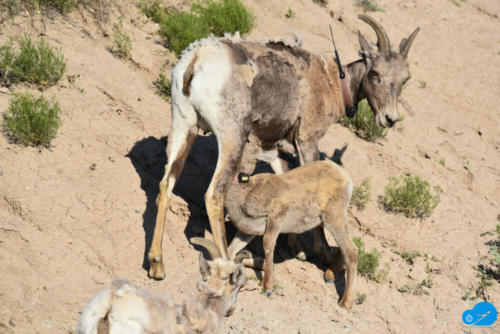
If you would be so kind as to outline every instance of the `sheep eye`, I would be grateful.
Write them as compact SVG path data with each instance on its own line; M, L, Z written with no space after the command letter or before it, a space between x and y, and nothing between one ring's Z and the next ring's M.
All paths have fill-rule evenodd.
M377 83L381 83L381 78L378 72L373 70L372 69L369 73L370 80L371 79L375 81L377 81Z

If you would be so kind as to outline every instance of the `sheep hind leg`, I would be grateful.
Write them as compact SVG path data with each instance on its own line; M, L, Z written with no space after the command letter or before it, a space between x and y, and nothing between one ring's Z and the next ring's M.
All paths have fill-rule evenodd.
M167 150L168 156L168 162L164 176L161 181L159 187L159 194L156 201L158 209L154 231L153 238L148 256L148 259L150 264L149 277L159 280L165 279L165 269L162 257L162 242L165 222L173 190L182 170L188 155L196 139L198 130L196 126L189 128L178 126L172 126L171 136L170 134Z
M266 231L263 238L263 243L265 258L263 266L264 273L263 286L265 290L268 297L272 294L273 290L274 280L274 252L276 244L277 239L279 235L279 230L273 222L274 219L280 219L276 217L270 217L269 220Z
M332 283L335 279L335 275L338 271L338 267L342 265L342 263L335 263L334 265L332 261L338 259L333 257L327 242L323 226L319 226L314 229L314 252L322 255L324 263L331 265L329 268L327 268L324 274L324 280L328 283ZM335 268L336 271L332 271L332 268Z
M346 282L343 296L339 303L340 306L346 308L346 309L350 307L354 298L354 289L357 267L357 248L352 240L349 230L349 223L346 212L340 211L337 215L333 210L321 216L324 225L334 237L340 249L346 271ZM332 263L335 264L336 260Z

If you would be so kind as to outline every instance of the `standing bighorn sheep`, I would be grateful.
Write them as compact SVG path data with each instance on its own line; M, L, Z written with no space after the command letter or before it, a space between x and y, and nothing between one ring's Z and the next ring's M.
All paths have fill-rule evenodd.
M263 286L269 295L272 291L274 277L273 270L273 258L276 241L280 233L301 233L319 226L326 228L335 239L340 249L346 268L346 285L344 295L340 302L341 306L347 308L351 305L354 294L354 286L357 264L357 249L351 238L347 214L353 188L353 182L347 173L340 167L329 160L313 162L299 167L281 175L266 173L252 176L247 183L234 183L230 185L225 205L231 221L237 228L238 232L228 248L229 256L233 257L249 243L255 235L263 236L263 242L265 258L263 266L264 272ZM331 263L332 271L338 271L339 262L335 261ZM251 262L249 266L256 267L261 266Z
M205 203L214 240L223 257L228 258L224 221L224 202L229 184L236 174L245 144L251 134L260 140L262 149L276 151L276 146L283 138L294 144L302 164L319 159L318 142L324 135L331 124L338 121L345 113L345 100L351 99L354 105L366 97L372 109L376 122L387 128L399 120L398 101L402 86L410 77L407 60L409 49L418 32L418 28L407 38L403 39L397 52L392 51L388 37L381 25L373 19L361 14L359 18L369 24L377 34L379 53L375 53L362 35L358 33L362 59L346 65L346 78L343 85L339 78L339 71L333 59L327 60L296 45L273 41L258 43L232 38L208 38L191 44L183 53L172 73L172 119L167 148L168 162L157 200L158 210L152 243L148 256L151 265L149 276L160 280L166 276L162 256L162 241L165 219L174 187L200 128L215 135L218 146L218 159L216 169L205 196ZM275 160L270 163L276 172L281 172L279 160ZM324 229L319 229L317 235L325 242Z
M242 265L230 260L222 259L218 250L214 244L208 240L199 238L193 238L191 243L204 246L210 254L213 260L207 262L200 253L200 270L203 280L198 282L197 287L198 293L193 299L176 306L171 299L165 296L151 294L123 280L114 281L111 288L106 289L97 294L87 305L82 312L77 329L77 334L118 334L177 333L181 334L198 333L221 333L220 318L231 315L234 309L238 293L247 281Z

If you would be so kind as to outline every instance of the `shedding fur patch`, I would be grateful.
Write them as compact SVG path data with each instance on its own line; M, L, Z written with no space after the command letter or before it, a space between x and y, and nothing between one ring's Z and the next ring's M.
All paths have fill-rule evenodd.
M194 67L197 60L197 54L195 54L192 59L187 68L184 74L183 81L183 94L187 97L191 96L190 95L190 86L194 76Z
M267 39L263 41L263 44L267 45L268 43L275 44L280 44L293 48L302 48L304 41L300 33L294 30L293 32L292 30L293 37L283 37L273 38Z

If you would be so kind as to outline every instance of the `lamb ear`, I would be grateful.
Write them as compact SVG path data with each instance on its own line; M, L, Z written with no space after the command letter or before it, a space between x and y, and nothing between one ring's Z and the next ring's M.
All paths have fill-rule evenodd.
M360 54L366 62L374 58L373 51L372 47L371 47L366 39L361 33L358 29L358 38L361 50Z

